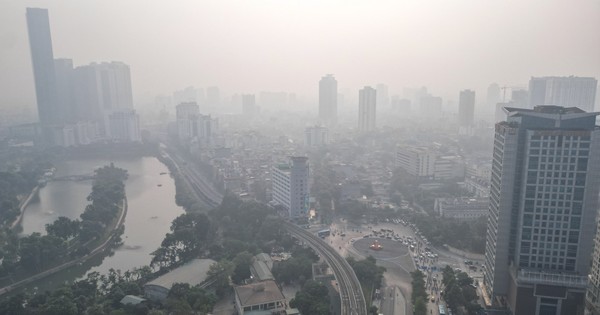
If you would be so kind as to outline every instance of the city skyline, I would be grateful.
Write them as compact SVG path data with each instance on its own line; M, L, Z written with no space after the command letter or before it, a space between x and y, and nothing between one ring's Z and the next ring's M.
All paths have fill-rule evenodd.
M2 63L3 72L0 76L0 86L5 87L0 102L16 106L33 106L35 101L26 91L33 91L33 81L29 76L31 67L28 62L26 32L22 26L26 21L22 11L28 6L46 6L50 11L56 57L72 57L75 65L86 64L93 60L122 60L130 64L135 83L134 100L140 105L152 102L153 97L187 86L219 86L227 92L269 90L292 91L312 102L317 100L312 81L323 73L334 73L343 83L340 89L355 90L366 84L385 83L392 94L404 87L428 86L434 93L446 99L456 99L456 91L469 86L482 95L489 83L512 84L526 84L531 76L555 75L564 76L570 75L600 77L600 40L584 36L587 30L600 28L597 4L579 0L577 5L556 4L540 7L533 4L513 1L488 7L463 1L456 2L450 7L442 3L436 3L449 10L454 21L472 10L481 9L478 20L492 19L478 31L467 29L467 23L452 22L445 17L437 22L426 4L397 4L387 1L376 5L356 2L339 7L325 4L305 3L296 5L282 4L273 7L275 15L266 17L266 22L244 29L234 27L229 36L221 37L221 28L206 27L218 22L209 17L201 23L195 22L185 12L222 17L227 6L232 17L244 19L247 11L260 15L266 4L254 6L237 2L210 5L206 4L184 3L174 7L147 6L147 13L136 17L141 21L137 26L128 23L127 15L139 7L139 3L121 4L118 15L99 2L88 6L67 2L63 4L28 1L22 2L3 2L0 6L0 24L6 31L7 41L0 41L0 50L5 53ZM442 64L433 61L439 51L452 51L453 47L471 43L500 48L515 45L522 48L503 55L493 49L483 52L478 62L450 53L445 58L448 62ZM332 22L317 12L326 13L340 25L313 39L308 40L298 28L289 25L277 30L269 28L290 17L299 22L310 19L315 28ZM251 36L243 41L262 49L272 40L280 39L292 49L279 46L266 59L255 54L236 54L234 48L244 36ZM361 30L358 38L351 40L342 37L331 43L328 38L357 32L362 27L369 27L363 32L387 30L389 38L402 38L399 42L366 37ZM143 30L154 31L151 21L177 16L181 24L164 27L150 40ZM175 52L158 47L160 53L142 55L141 49L147 50L162 41L170 43L169 47L189 48L178 50L176 59L156 59ZM560 37L560 44L571 47L569 52L551 49L558 43L538 34L542 31L552 33L552 29L558 33L569 31L576 36ZM538 20L539 29L528 29L518 23L505 24L506 17L519 21L519 17L533 12ZM350 22L365 11L384 18L371 26L357 25ZM361 40L378 45L372 53L361 48L344 58L334 58L342 52L346 55ZM443 23L452 23L466 34L452 33L442 41ZM563 13L575 23L555 24L551 16ZM406 14L422 14L423 20L408 18L398 23L397 11ZM352 62L359 53L366 54L363 62L356 66ZM410 33L416 27L424 27L423 38ZM318 60L311 47L322 46L323 54ZM201 40L189 42L191 31L199 32ZM113 25L106 26L97 16L110 17ZM460 67L466 67L458 80L452 76ZM530 51L524 58L513 60L516 53ZM573 50L577 50L578 58L567 58ZM416 49L421 49L427 53L415 55ZM81 42L91 42L95 45L77 45ZM261 73L260 79L252 78L254 73ZM209 50L201 49L206 45L213 48ZM156 77L156 73L164 74L163 78ZM162 34L168 35L172 39L162 38ZM126 42L136 42L136 48ZM287 65L284 60L296 60ZM520 20L531 20L531 15ZM244 71L231 70L233 66ZM570 60L563 63L554 60Z

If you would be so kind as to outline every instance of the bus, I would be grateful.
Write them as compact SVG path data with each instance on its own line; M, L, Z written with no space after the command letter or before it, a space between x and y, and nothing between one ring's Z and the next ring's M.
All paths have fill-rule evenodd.
M439 311L439 315L446 315L446 310L444 305L442 304L441 303L438 307Z
M331 232L330 233L330 229L325 229L323 230L322 230L317 233L319 237L323 238L329 236Z

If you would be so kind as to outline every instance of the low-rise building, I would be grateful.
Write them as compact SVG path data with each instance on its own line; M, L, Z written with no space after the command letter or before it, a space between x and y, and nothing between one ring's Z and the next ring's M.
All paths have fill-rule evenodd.
M262 253L254 256L252 265L250 267L251 274L253 278L258 281L274 280L274 276L272 274L271 270L273 266L273 261L269 255L265 253Z
M462 219L475 219L487 215L489 204L489 198L435 198L434 210L442 217Z
M399 146L396 152L396 166L401 168L411 175L424 178L432 178L436 180L443 180L455 178L463 178L465 173L465 164L462 156L443 154L434 148L409 146Z
M235 306L238 315L270 315L274 313L283 312L286 308L286 300L282 292L273 280L269 280L246 285L236 286L234 287L235 297Z
M418 177L430 177L434 175L436 154L427 148L410 146L402 146L397 148L396 157L396 166L402 168L411 175Z
M490 181L480 177L469 177L464 180L465 189L479 198L484 198L489 197L490 189Z
M203 284L207 279L207 273L211 265L217 263L213 260L209 259L195 259L145 284L144 289L145 295L148 299L156 301L161 301L165 300L172 286L176 283L186 283L192 286Z

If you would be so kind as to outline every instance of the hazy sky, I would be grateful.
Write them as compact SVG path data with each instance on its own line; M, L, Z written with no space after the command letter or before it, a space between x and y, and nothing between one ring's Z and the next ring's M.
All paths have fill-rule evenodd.
M526 84L530 76L559 75L600 76L600 0L557 1L553 0L430 0L358 1L300 0L182 1L116 0L88 1L76 0L42 1L2 0L0 4L0 105L34 106L35 100L25 16L25 7L48 7L55 57L71 57L76 65L97 61L119 60L130 65L135 99L137 103L152 100L156 94L165 93L191 85L202 87L217 85L226 92L293 91L316 100L318 81L325 73L334 73L341 88L358 91L360 87L381 82L389 86L390 94L401 91L402 87L428 86L432 93L457 99L460 89L476 89L478 101L484 99L486 86L493 81L502 84Z

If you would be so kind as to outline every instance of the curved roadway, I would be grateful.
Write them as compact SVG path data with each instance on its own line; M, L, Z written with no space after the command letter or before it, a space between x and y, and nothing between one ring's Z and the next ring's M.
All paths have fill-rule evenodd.
M341 315L367 315L366 304L361 286L352 268L346 260L342 257L332 248L315 235L293 224L285 222L285 226L292 235L307 243L324 258L332 269L339 286L341 303Z
M315 235L291 223L286 223L285 225L290 233L300 239L307 243L326 260L333 271L339 287L341 303L341 315L368 315L367 311L366 304L360 283L349 263L332 248ZM195 168L190 166L180 157L174 152L170 152L170 154L163 150L163 155L174 163L179 172L187 183L194 189L194 193L208 205L212 207L216 207L221 203L223 196L219 193L199 174Z

